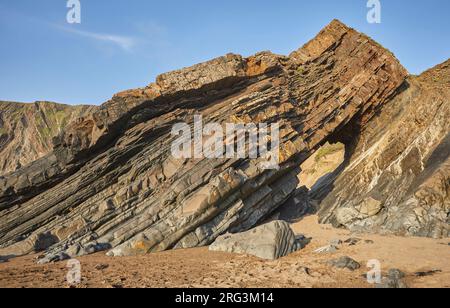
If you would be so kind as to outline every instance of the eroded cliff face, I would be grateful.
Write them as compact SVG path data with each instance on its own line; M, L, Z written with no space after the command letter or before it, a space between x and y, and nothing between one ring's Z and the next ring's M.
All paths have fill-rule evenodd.
M315 39L287 57L265 52L247 58L231 54L189 68L160 75L155 83L143 88L119 93L97 110L73 122L55 139L54 150L45 157L0 179L0 254L18 255L47 250L47 261L69 256L73 257L105 250L112 256L132 255L176 248L196 247L209 244L221 234L248 230L267 218L297 193L299 166L325 143L336 139L347 144L363 133L361 129L376 124L381 109L397 95L406 95L399 92L408 74L392 54L365 36L334 20ZM191 125L195 114L202 114L205 123L280 123L280 170L266 170L260 167L260 159L175 159L171 153L171 146L176 138L170 134L174 124L184 122Z
M377 117L361 128L362 132L359 138L348 144L352 152L345 170L333 184L334 189L321 204L320 214L322 222L330 222L337 226L344 226L350 229L379 232L394 232L399 234L441 238L450 236L450 172L449 165L450 141L450 60L416 77L410 77L403 87L403 91L389 102Z
M95 107L83 106L70 106L47 102L36 102L32 104L26 104L0 101L0 176L15 171L28 164L44 156L53 150L53 138L60 134L67 124L85 113L89 113Z

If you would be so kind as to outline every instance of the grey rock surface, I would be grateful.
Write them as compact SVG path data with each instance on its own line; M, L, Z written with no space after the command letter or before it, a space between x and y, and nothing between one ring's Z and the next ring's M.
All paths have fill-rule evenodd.
M361 239L357 238L349 238L343 242L350 246L354 246L361 242Z
M288 255L302 248L301 243L297 241L294 233L287 222L281 221L274 221L245 232L236 234L226 234L219 237L216 240L209 248L212 251L228 252L231 253L252 255L264 259L271 260L275 260Z
M361 266L358 262L349 257L345 256L338 259L330 261L330 264L335 267L338 268L343 269L347 269L353 271L354 271L360 268Z
M387 276L383 278L381 284L377 284L375 288L386 289L404 289L408 288L407 284L405 283L404 278L407 276L401 270L395 269L390 269L388 272Z

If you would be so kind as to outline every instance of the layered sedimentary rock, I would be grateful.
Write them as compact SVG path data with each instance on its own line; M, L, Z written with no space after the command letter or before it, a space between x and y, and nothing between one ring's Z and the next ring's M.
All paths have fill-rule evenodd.
M409 77L401 92L387 104L379 115L361 129L360 137L348 143L349 156L347 166L334 182L334 188L321 204L320 214L322 222L330 222L337 226L344 226L351 229L378 232L394 232L399 234L442 238L450 235L450 95L450 60L416 77Z
M264 259L271 260L275 260L288 255L302 248L302 246L300 242L296 240L296 236L288 223L284 221L275 221L263 225L249 231L236 234L226 234L219 237L208 249L212 251L217 251L252 255Z
M186 248L207 245L226 232L235 233L246 231L259 224L297 193L299 166L326 142L338 139L346 144L357 139L361 131L356 127L371 127L380 112L400 91L408 74L392 54L365 36L334 20L316 38L288 57L265 52L247 58L231 54L191 67L159 76L155 83L143 88L119 93L98 109L72 123L55 139L53 151L46 156L0 179L0 255L18 255L45 250L50 257L63 253L71 257L106 250L110 256L132 255L176 248ZM261 168L261 159L224 158L220 159L175 159L170 150L177 137L171 134L172 126L181 122L193 125L193 117L202 114L205 123L280 123L280 169L271 170Z
M47 102L36 102L32 104L28 104L0 101L0 175L15 171L28 164L44 156L53 150L53 138L60 134L67 124L86 113L90 112L96 107L84 106L71 106Z

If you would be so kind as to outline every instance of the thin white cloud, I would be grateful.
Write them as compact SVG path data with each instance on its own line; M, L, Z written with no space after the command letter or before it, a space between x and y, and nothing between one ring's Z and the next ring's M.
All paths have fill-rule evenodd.
M119 47L123 50L128 52L132 52L137 45L138 41L135 37L116 35L110 34L106 34L80 30L66 27L57 27L60 29L68 33L71 33L79 36L88 38L97 41L109 43L113 44Z
M58 23L50 22L17 12L13 11L3 10L0 3L0 23L16 21L26 22L36 27L43 26L69 34L99 42L118 48L126 52L134 53L145 50L144 56L147 56L152 53L166 56L172 47L170 43L168 29L156 22L151 20L140 21L132 24L134 31L134 35L120 35L108 33L97 32L86 30L81 30L78 25L66 25Z
M15 21L19 20L22 22L27 22L31 24L40 25L46 25L64 32L69 33L97 41L112 44L120 48L125 51L130 52L134 51L134 48L139 44L139 40L135 38L130 36L126 36L100 33L88 31L79 30L72 27L64 26L57 24L40 20L28 15L23 14L20 12L4 9L0 4L0 21Z

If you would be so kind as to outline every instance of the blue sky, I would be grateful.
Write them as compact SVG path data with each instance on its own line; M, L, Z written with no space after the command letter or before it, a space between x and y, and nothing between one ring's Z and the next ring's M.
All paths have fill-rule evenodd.
M224 1L202 0L80 0L82 7L81 24L74 25L66 23L66 0L0 0L0 37L2 41L0 52L0 100L31 102L37 100L47 100L72 104L99 104L109 99L113 94L122 90L144 86L153 81L158 74L194 64L231 52L247 56L262 50L269 50L281 54L288 54L312 38L327 24L335 18L367 34L395 53L404 66L412 73L417 74L450 58L450 0L382 0L382 24L369 24L366 19L367 11L367 0L285 0L228 0Z

